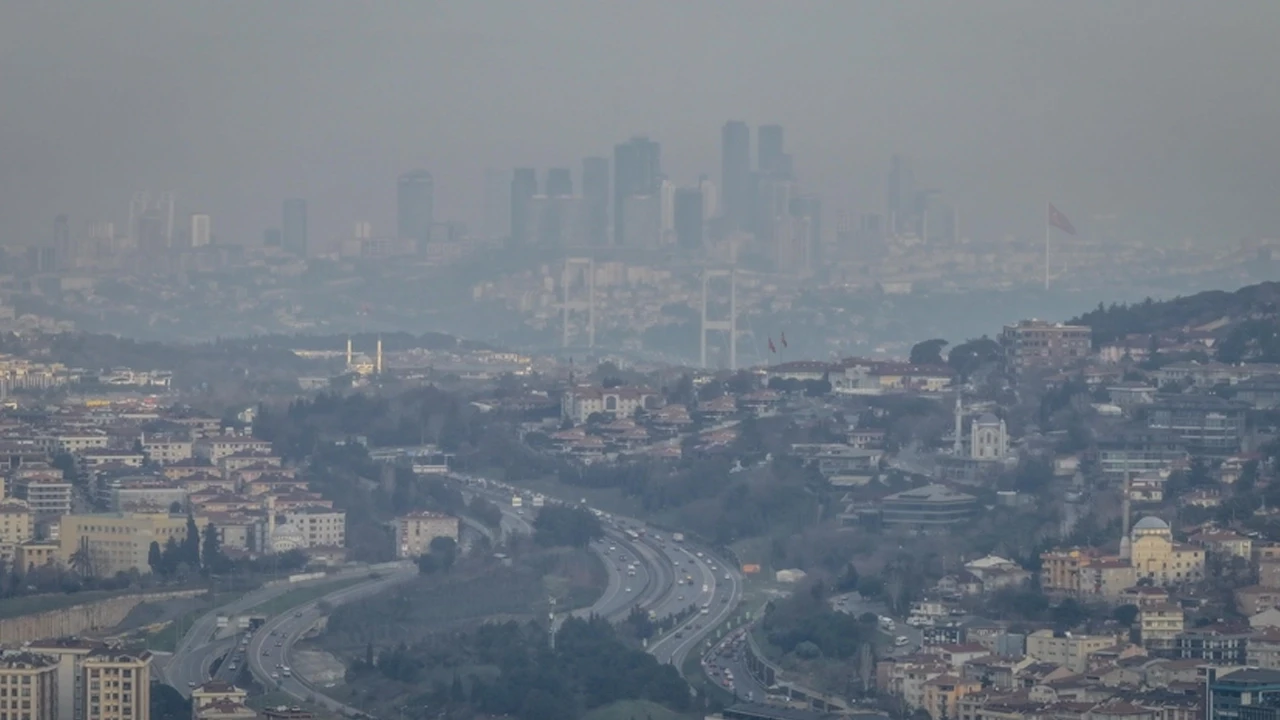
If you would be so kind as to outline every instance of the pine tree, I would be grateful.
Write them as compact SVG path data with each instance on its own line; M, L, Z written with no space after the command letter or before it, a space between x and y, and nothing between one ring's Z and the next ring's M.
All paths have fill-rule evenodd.
M163 574L163 557L160 545L157 541L152 541L149 548L148 555L148 563L153 573Z
M186 539L182 547L182 555L181 559L186 562L193 568L200 568L200 538L199 529L193 516L189 511L187 521L187 532Z
M212 571L220 565L222 557L220 546L220 540L217 529L213 523L209 522L205 527L202 552L203 551L204 564L206 571Z

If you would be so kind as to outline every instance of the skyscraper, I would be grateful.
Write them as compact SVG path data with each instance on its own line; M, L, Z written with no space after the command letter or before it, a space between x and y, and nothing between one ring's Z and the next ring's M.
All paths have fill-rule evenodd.
M627 224L624 216L627 198L642 196L657 196L661 176L659 143L638 135L627 142L615 146L614 169L614 207L615 239L623 239L628 235L624 230ZM634 227L642 227L643 223Z
M573 187L570 168L552 168L547 171L545 194L550 197L573 196Z
M659 186L660 229L664 236L668 233L674 233L675 225L675 200L676 188L673 182L665 178L660 181Z
M784 151L784 142L783 127L776 125L761 125L758 130L758 167L762 173L789 174L790 169L788 165Z
M60 214L55 217L54 229L53 250L56 266L60 269L69 269L74 263L74 251L71 236L69 215Z
M283 250L301 257L308 257L307 203L305 199L294 198L285 200L283 204L283 212L281 242Z
M509 233L511 204L510 198L511 183L505 171L494 169L486 169L484 179L484 206L483 233L489 239L499 238Z
M608 244L609 238L609 197L610 193L609 160L604 157L588 157L583 160L582 185L582 194L586 203L587 223L587 242L592 245L601 246Z
M703 247L704 197L701 188L676 188L674 195L674 228L678 247L687 250L699 250Z
M432 225L434 218L434 183L432 175L427 170L417 169L400 176L397 183L397 234L399 238L413 240L417 251L422 253L430 239Z
M888 229L891 234L898 234L915 230L915 220L917 213L916 201L917 195L914 176L910 159L903 155L893 154L888 179L888 213L889 225Z
M209 215L205 214L192 214L190 218L191 223L190 242L192 248L199 248L210 244L211 240L211 219Z
M806 234L801 240L806 246L811 266L816 268L821 266L822 258L822 211L820 198L814 194L793 196L790 201L789 210L792 217L802 219L806 221L803 226Z
M703 208L703 221L709 221L717 215L718 207L718 198L716 185L704 175L700 177L698 188L702 196Z
M510 221L511 225L511 241L519 243L526 243L535 239L528 236L529 221L529 205L532 198L538 194L537 174L535 168L516 168L513 173L511 184L510 200L511 204Z
M747 230L751 225L751 209L753 202L751 190L750 131L746 123L739 121L729 121L722 127L722 169L720 186L722 190L723 204L723 213L727 220L729 228L736 230Z

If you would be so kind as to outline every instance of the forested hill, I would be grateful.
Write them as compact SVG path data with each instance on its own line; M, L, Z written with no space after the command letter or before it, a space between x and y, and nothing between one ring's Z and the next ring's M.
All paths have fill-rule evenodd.
M1141 303L1127 305L1117 304L1106 306L1100 303L1096 309L1071 319L1069 323L1091 326L1095 347L1132 334L1157 334L1178 332L1224 321L1214 333L1226 341L1233 333L1253 339L1272 333L1277 329L1277 309L1280 305L1280 282L1267 282L1244 287L1234 292L1208 291L1164 301L1147 300Z

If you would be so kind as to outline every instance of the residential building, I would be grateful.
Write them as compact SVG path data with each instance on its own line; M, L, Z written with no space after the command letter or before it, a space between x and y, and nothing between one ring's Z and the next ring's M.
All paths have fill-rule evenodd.
M1215 395L1160 394L1154 402L1139 409L1138 415L1148 429L1170 431L1177 435L1188 452L1197 455L1225 458L1240 452L1246 428L1246 414L1250 407L1247 403L1223 399Z
M1153 472L1167 472L1176 465L1186 461L1189 456L1182 437L1178 434L1169 430L1121 427L1104 427L1098 431L1098 463L1102 472L1112 480L1120 480L1127 473L1135 474Z
M1073 672L1080 673L1086 671L1089 654L1117 644L1117 638L1113 635L1087 635L1056 632L1052 630L1044 629L1029 634L1026 639L1026 654L1035 660L1064 667Z
M35 641L28 643L25 649L30 652L51 657L56 661L55 680L56 704L56 715L58 720L85 720L84 708L82 704L84 684L83 680L82 661L101 644L96 641L77 637L63 637Z
M429 550L431 541L437 537L447 537L457 542L459 535L459 521L457 517L423 511L419 511L396 518L394 527L396 558L412 558L424 554Z
M1244 665L1247 659L1247 650L1250 633L1228 627L1208 626L1184 631L1173 640L1172 656L1176 659L1193 659L1219 665Z
M59 720L57 684L58 660L54 657L25 651L20 653L0 654L0 717L9 720Z
M1032 319L1021 321L1017 324L1004 326L1001 337L1001 344L1005 351L1005 357L1008 367L1015 372L1024 372L1030 370L1055 370L1084 362L1091 354L1091 329L1087 326L1075 326Z
M967 521L977 511L977 502L974 496L959 492L941 484L932 484L886 496L881 502L880 511L882 520L885 524L915 526L922 528L946 526Z
M225 681L212 680L192 690L190 697L192 709L193 720L198 720L200 710L214 704L228 701L236 704L243 705L247 699L248 695L247 691Z
M1184 631L1184 614L1181 607L1174 602L1140 607L1138 622L1140 627L1142 644L1150 650L1163 644L1171 644L1174 639Z
M193 457L193 442L186 438L176 438L164 436L144 436L141 443L143 452L151 462L161 465L168 465L189 460Z
M38 436L35 443L50 454L68 453L73 454L94 449L107 449L109 438L105 432L98 430L65 430Z
M964 679L951 674L946 674L931 679L924 683L924 708L932 720L954 719L958 717L958 701L967 695L982 690L982 681Z
M0 500L0 548L17 545L31 540L34 535L33 513L25 502L14 500ZM5 554L1 549L0 554Z
M150 720L150 673L151 653L145 650L136 654L107 647L97 647L81 660L82 683L81 720Z
M54 563L58 563L60 547L58 543L51 541L29 541L14 547L14 566L27 571Z
M1045 592L1072 593L1080 592L1082 569L1087 566L1092 558L1088 550L1077 548L1054 550L1041 553L1041 566L1040 579L1041 587Z
M64 480L60 471L35 475L23 475L23 469L18 469L14 488L16 497L25 501L36 518L51 518L71 513L72 507L72 484Z
M305 541L305 547L346 547L346 515L344 511L337 511L326 508L302 508L281 513L280 517L282 521L295 527L301 532Z

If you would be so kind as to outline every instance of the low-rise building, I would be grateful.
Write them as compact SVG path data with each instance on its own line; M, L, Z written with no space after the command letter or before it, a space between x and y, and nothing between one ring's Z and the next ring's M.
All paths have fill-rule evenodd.
M1038 661L1064 667L1075 673L1083 673L1087 668L1087 661L1090 654L1117 644L1117 638L1113 635L1092 635L1061 633L1046 629L1035 631L1027 636L1027 655Z
M889 495L882 500L880 506L881 517L884 524L895 525L916 526L921 528L942 527L968 521L977 510L977 502L975 497L939 484L933 484Z
M74 567L79 564L81 571L99 577L110 577L119 572L134 570L144 574L151 572L148 561L150 546L154 542L163 548L171 537L179 543L187 537L187 516L166 513L112 513L81 515L68 515L62 518L59 535L59 560L65 565ZM197 527L202 531L207 521L197 517Z
M326 508L302 508L281 513L282 522L295 526L302 534L307 547L346 547L346 515L344 511L337 511Z

